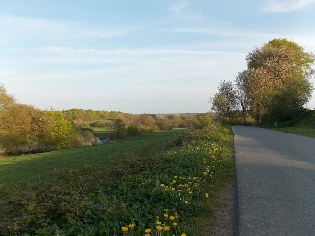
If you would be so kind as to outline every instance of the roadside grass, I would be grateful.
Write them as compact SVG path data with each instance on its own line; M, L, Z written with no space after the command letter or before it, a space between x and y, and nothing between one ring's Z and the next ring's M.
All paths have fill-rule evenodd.
M289 133L292 133L304 136L311 137L315 138L315 111L311 110L313 111L307 111L302 113L298 116L294 118L293 119L282 123L277 126L279 127L272 127L272 129Z
M125 153L136 154L141 152L145 149L160 149L185 132L184 130L179 131L158 132L147 134L118 141L110 144L88 147L75 148L43 153L17 156L10 156L0 157L0 184L7 184L19 181L35 181L48 176L53 172L71 168L78 168L87 165L94 165L105 164L109 166L113 164L113 162L121 157L120 153L124 152Z
M296 134L309 137L315 138L315 129L313 128L296 127L283 127L281 128L271 128L274 130L281 131L283 132Z
M186 234L200 236L215 214L218 193L227 184L231 183L234 171L232 146L233 136L230 128L225 128L217 123L212 123L206 129L192 130L179 137L183 132L167 132L148 135L122 141L115 145L122 145L132 141L135 147L116 155L115 161L100 162L101 164L54 172L53 177L50 181L46 179L34 184L25 192L14 191L15 186L9 185L0 187L0 195L4 196L0 203L0 235L119 235L126 236L147 235L154 236L182 235ZM137 146L142 140L147 144L149 136L153 145ZM89 164L95 164L95 160L91 158ZM85 155L83 151L77 155Z

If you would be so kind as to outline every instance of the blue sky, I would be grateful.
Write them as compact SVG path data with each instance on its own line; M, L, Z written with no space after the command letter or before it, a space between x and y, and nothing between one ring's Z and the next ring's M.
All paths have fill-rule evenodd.
M209 98L215 94L220 80L234 80L237 73L245 69L245 58L247 53L274 38L286 38L294 41L304 47L306 51L315 53L315 0L217 0L211 1L199 0L69 0L0 0L0 81L19 102L32 105L44 109L61 109L78 108L121 111L135 113L159 113L204 112L210 111ZM308 108L315 108L315 98L308 103Z

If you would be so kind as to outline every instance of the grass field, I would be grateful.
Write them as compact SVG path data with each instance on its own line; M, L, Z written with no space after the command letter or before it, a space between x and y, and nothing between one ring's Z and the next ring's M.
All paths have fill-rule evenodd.
M54 171L70 168L77 168L86 165L106 164L111 165L113 161L117 159L122 152L131 153L137 153L142 151L147 148L161 148L177 138L181 134L186 131L170 131L168 132L160 132L143 135L109 144L90 147L85 147L35 154L18 156L2 157L0 159L0 184L4 184L13 183L19 181L34 181L50 174ZM98 131L103 134L105 132L103 129Z

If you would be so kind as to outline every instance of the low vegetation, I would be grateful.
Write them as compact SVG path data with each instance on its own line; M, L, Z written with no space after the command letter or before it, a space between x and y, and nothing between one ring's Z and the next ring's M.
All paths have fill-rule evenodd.
M48 176L55 171L60 171L64 169L72 168L72 169L81 167L85 165L96 165L104 163L110 166L121 157L122 152L133 154L137 154L146 150L160 149L180 136L183 131L168 131L166 132L160 132L129 138L125 140L119 140L109 144L87 147L64 149L56 151L18 156L8 156L0 158L0 184L10 184L19 181L37 181ZM109 131L105 129L96 129L97 135L105 137L107 135L109 135Z
M54 172L53 177L33 184L22 192L19 191L19 187L15 185L3 185L1 189L0 216L0 234L49 235L190 235L199 235L206 219L211 217L213 206L210 197L216 194L220 187L231 180L233 175L232 144L232 137L230 129L213 122L205 128L189 131L184 135L162 148L144 148L139 152L131 152L120 147L123 151L115 161L110 163L104 158L102 164L92 166L85 166L78 169L70 169ZM121 146L129 140L120 141ZM142 139L139 137L133 139Z
M307 111L302 113L290 120L279 124L278 123L277 127L272 127L273 129L285 132L292 133L296 134L315 138L315 111Z

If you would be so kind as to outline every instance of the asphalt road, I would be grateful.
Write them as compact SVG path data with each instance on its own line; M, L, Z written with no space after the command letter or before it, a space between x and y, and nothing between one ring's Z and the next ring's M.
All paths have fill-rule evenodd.
M315 139L264 129L253 127L233 126L235 154L237 190L238 228L238 235L249 235L253 236L258 235L315 235Z

